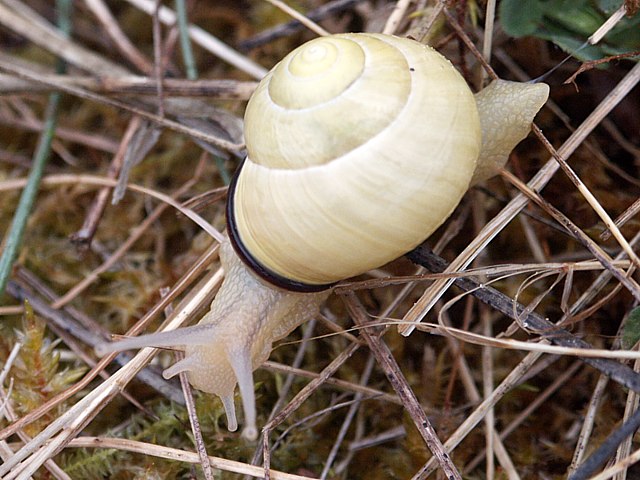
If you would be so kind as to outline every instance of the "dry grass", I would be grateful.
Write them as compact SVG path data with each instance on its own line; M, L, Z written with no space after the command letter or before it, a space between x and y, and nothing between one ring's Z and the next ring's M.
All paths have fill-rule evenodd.
M483 26L494 24L494 3L489 1L478 26L469 21L472 2L420 11L421 2L333 1L321 8L320 26L305 18L308 29L293 30L280 2L187 2L188 26L171 9L184 2L160 6L151 0L75 2L69 39L58 31L52 2L0 0L0 224L6 232L15 217L20 193L38 160L38 146L51 133L50 152L0 308L2 321L0 390L2 478L235 478L263 476L268 465L272 479L337 478L499 478L635 478L639 450L632 433L640 426L638 350L620 341L627 317L640 300L637 269L640 152L638 88L640 65L628 60L579 74L572 85L561 84L581 67L575 60L563 64L548 78L553 98L538 116L531 136L514 151L506 172L470 193L444 227L427 242L440 257L425 248L410 255L419 268L404 259L338 287L319 317L276 348L269 362L256 373L259 417L268 444L250 444L227 430L219 400L160 377L159 367L174 360L173 352L145 349L132 355L96 359L92 347L110 335L172 329L199 319L222 279L215 248L225 221L221 192L242 156L240 115L257 78L293 47L317 34L365 28L430 40L458 66L473 86L496 73L482 68L482 52L500 77L527 81L557 66L564 57L549 44L528 38L516 41ZM295 4L312 10L321 4L310 0ZM114 188L123 194L117 205L110 202ZM56 68L56 58L65 60L67 69ZM55 109L52 92L63 93ZM242 54L240 46L261 43Z

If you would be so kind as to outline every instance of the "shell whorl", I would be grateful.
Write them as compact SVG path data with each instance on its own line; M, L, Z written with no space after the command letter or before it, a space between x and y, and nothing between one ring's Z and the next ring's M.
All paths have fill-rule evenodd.
M399 114L409 98L411 82L409 66L406 59L391 45L372 36L363 37L359 36L334 36L315 39L294 50L275 67L261 83L249 102L245 115L245 138L249 158L254 162L271 168L298 169L327 163L356 148L385 129Z
M265 77L250 100L245 115L245 138L248 154L231 191L228 213L231 240L267 272L302 285L321 286L377 268L407 252L427 238L451 213L468 187L481 144L479 120L475 100L464 80L446 59L430 48L411 40L373 34L345 34L316 39L291 52Z

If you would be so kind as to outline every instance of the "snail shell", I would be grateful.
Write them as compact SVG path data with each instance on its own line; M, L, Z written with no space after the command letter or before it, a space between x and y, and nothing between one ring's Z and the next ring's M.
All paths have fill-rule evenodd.
M265 77L250 100L245 115L245 138L248 155L230 193L229 234L241 256L269 281L296 290L314 290L380 266L404 254L426 239L451 214L470 184L482 142L476 102L468 86L450 62L433 49L412 40L377 34L344 34L312 40L292 52Z
M432 49L411 40L376 34L343 34L311 40L288 55L263 79L246 108L245 133L248 155L230 188L227 207L228 234L232 244L222 243L221 261L227 275L210 309L198 325L96 346L98 354L147 346L185 346L185 357L163 373L167 377L186 371L193 386L222 398L231 431L237 427L234 402L235 385L239 385L245 415L243 436L254 438L258 435L252 372L268 357L274 342L317 314L319 307L331 292L326 288L339 280L376 268L411 250L429 236L452 212L471 183L489 178L505 163L512 148L529 133L532 119L548 97L548 86L496 81L475 97L450 62Z

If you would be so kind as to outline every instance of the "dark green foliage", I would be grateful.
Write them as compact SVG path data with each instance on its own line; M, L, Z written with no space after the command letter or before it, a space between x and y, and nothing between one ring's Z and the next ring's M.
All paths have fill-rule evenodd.
M623 348L628 349L632 348L640 339L640 307L637 307L630 312L623 330L622 343Z
M513 37L532 36L551 41L568 53L583 61L600 59L606 56L620 54L636 50L640 44L640 15L624 19L597 45L582 46L589 38L621 4L610 0L593 1L589 0L532 0L525 2L518 0L505 0L500 3L499 18L504 30Z

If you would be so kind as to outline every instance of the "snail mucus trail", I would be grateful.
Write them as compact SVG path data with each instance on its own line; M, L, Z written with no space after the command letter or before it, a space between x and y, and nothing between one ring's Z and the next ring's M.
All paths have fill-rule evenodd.
M532 120L547 99L548 85L495 81L475 96L450 62L431 48L415 41L382 34L341 34L315 39L294 50L269 72L250 99L245 114L245 139L248 155L235 178L227 213L232 241L222 243L220 255L226 277L210 309L198 325L99 345L98 354L148 346L184 346L185 358L163 372L166 378L186 371L193 387L220 396L225 407L230 431L237 428L234 400L234 388L238 383L244 412L244 436L252 440L257 434L253 373L269 356L273 342L289 334L295 327L315 316L336 282L384 265L416 247L446 220L471 185L488 178L504 165L511 150L529 133Z

